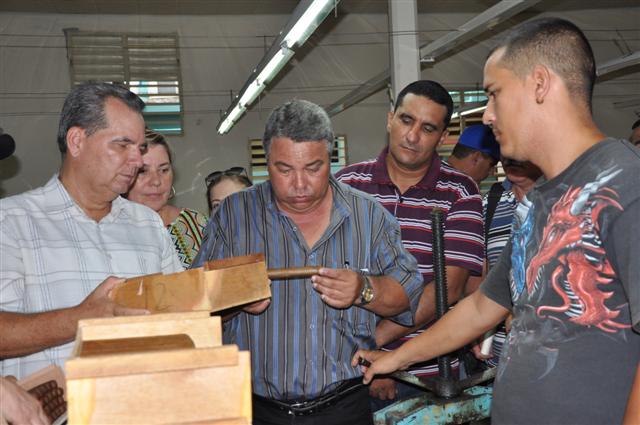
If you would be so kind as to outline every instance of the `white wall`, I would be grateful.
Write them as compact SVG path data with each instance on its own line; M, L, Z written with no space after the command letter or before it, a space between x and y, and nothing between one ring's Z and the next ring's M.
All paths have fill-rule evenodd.
M247 139L261 137L264 120L272 108L293 97L304 98L326 106L388 66L387 31L386 15L350 15L328 18L321 28L323 34L312 37L311 44L320 44L298 53L284 75L274 83L264 98L224 137L215 133L220 111L230 106L229 90L237 91L263 55L263 35L276 35L289 17L281 15L217 16L77 15L0 13L0 126L17 140L15 155L0 162L0 196L12 195L43 184L59 167L60 159L55 140L59 110L70 86L63 28L76 27L82 30L136 32L179 32L184 99L184 136L169 138L176 154L176 205L187 206L206 211L203 179L209 172L234 165L249 166ZM385 143L385 122L388 100L386 93L380 92L333 118L335 133L347 135L349 161L354 162L376 155ZM482 65L492 42L483 38L476 44L470 43L432 67L423 69L423 77L438 80L450 89L482 85ZM601 62L621 55L611 40L615 33L602 22L614 22L615 28L635 29L640 8L562 12L585 30L593 42L597 60ZM610 135L625 137L634 118L633 108L618 110L612 109L612 102L640 95L639 77L637 73L603 83L596 91L594 110L597 122ZM470 19L472 15L454 14L420 15L421 41L432 40ZM634 50L640 49L637 29L628 45Z

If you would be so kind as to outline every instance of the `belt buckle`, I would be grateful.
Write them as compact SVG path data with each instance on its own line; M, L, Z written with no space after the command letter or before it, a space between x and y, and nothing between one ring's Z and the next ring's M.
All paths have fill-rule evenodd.
M313 414L318 406L319 405L313 402L303 401L289 405L288 414L295 416L305 416Z

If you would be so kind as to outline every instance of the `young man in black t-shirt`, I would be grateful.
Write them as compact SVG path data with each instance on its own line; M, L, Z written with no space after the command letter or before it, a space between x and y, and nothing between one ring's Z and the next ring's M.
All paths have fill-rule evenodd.
M496 379L492 409L492 424L591 424L640 423L640 262L635 258L640 247L640 227L636 223L640 213L640 152L626 141L609 139L599 131L591 117L591 100L596 69L591 48L583 33L568 21L546 17L521 24L492 52L484 68L484 86L490 100L482 120L491 126L505 156L522 161L529 160L539 166L544 177L517 208L512 238L479 290L467 298L428 331L392 353L358 351L353 362L362 357L373 363L365 372L365 383L375 374L386 373L458 348L497 324L511 311L514 317Z

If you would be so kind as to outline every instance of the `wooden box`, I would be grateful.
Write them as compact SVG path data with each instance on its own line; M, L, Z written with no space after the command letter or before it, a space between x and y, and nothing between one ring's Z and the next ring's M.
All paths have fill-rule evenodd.
M154 274L127 279L124 283L116 288L112 295L116 303L128 307L146 309L153 313L200 311L216 312L271 297L270 283L263 255L252 255L209 262L202 267L171 274Z
M65 365L69 424L143 424L170 424L204 423L251 424L251 378L249 353L239 351L236 345L221 345L220 317L211 317L205 312L192 312L84 320L80 321L73 356Z

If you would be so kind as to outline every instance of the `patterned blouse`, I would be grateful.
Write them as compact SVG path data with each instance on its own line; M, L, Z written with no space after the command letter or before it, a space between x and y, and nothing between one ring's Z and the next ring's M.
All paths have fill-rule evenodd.
M167 228L169 232L180 261L186 270L188 269L199 250L201 245L203 232L207 223L208 217L192 209L183 208L178 216Z

